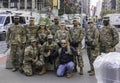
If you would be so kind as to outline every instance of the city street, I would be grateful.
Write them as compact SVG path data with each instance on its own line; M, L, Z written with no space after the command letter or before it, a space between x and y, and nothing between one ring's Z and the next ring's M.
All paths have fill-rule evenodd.
M0 61L0 83L39 83L37 82L42 83L57 83L55 82L60 83L67 83L65 82L71 83L75 83L73 82L78 83L97 83L97 81L95 77L96 76L89 76L87 72L89 69L88 56L87 58L86 52L87 51L83 50L84 66L84 75L80 75L77 73L73 73L73 77L69 79L68 79L65 77L56 77L56 76L55 72L49 72L46 74L42 76L36 75L29 77L27 77L19 72L13 72L9 69L5 69L5 65L6 57L4 54L4 52L5 52L7 48L6 49L6 45L5 41L1 41L3 42L0 42L0 54L1 52ZM119 52L120 48L120 42L116 47L118 52Z

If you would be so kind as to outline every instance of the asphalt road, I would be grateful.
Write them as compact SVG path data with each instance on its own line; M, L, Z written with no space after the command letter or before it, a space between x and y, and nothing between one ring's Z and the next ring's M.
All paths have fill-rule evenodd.
M26 75L19 73L21 72L13 72L9 69L5 69L5 63L6 57L1 58L2 56L1 57L2 53L4 53L5 52L7 48L6 49L6 44L3 40L1 43L0 41L0 83L97 83L97 81L95 77L96 76L89 76L87 72L89 69L89 67L88 58L86 54L86 50L83 50L84 67L84 75L80 75L77 73L73 73L73 77L69 79L68 79L65 77L56 77L56 76L55 72L46 72L48 73L42 76L36 75L29 77L24 76ZM117 52L120 52L120 43L115 47L117 48Z
M9 69L5 69L5 63L4 61L0 63L0 83L97 83L97 81L95 77L96 76L88 76L90 75L86 72L89 70L89 66L88 59L86 55L86 51L84 50L83 50L84 66L84 75L80 75L77 73L73 73L73 77L69 79L65 77L56 77L56 76L55 72L49 72L46 74L42 76L36 75L29 77L24 76L26 75L19 73L21 72L13 72Z

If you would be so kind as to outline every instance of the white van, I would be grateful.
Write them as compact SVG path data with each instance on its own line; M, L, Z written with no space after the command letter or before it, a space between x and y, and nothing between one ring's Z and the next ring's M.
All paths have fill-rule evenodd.
M108 14L103 17L109 17L110 21L111 24L115 26L120 26L120 14Z
M12 23L14 23L14 14L0 14L0 33L5 32L6 32L8 28L9 28ZM20 16L20 24L24 24L22 25L26 24L25 17L24 16Z

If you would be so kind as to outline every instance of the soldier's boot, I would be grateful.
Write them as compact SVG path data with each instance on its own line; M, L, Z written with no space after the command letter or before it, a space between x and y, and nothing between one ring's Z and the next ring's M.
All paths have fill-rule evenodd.
M89 70L88 73L89 73L93 70Z
M13 69L12 67L12 72L16 72L17 70L18 69L14 67Z
M77 69L75 65L73 72L77 72Z
M13 72L15 72L19 69L15 66L17 65L13 63L12 73Z
M66 78L71 78L72 76L72 74L68 74L67 73Z
M45 66L43 66L41 72L40 71L39 75L44 75L46 73L46 69Z
M23 69L23 65L22 63L19 67L19 70L22 74L24 72Z
M83 67L80 67L80 75L83 75Z
M94 76L95 74L94 70L92 70L89 74L89 76Z

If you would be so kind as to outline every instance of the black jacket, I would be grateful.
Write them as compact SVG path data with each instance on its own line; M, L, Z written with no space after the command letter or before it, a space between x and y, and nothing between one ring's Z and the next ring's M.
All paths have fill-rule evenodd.
M63 48L61 48L61 52L60 54L58 49L54 54L53 52L52 58L55 58L59 56L59 63L61 64L65 64L69 62L74 60L74 56L77 56L78 54L77 50L74 48L70 46L70 51L71 49L72 54L68 53L67 47Z

